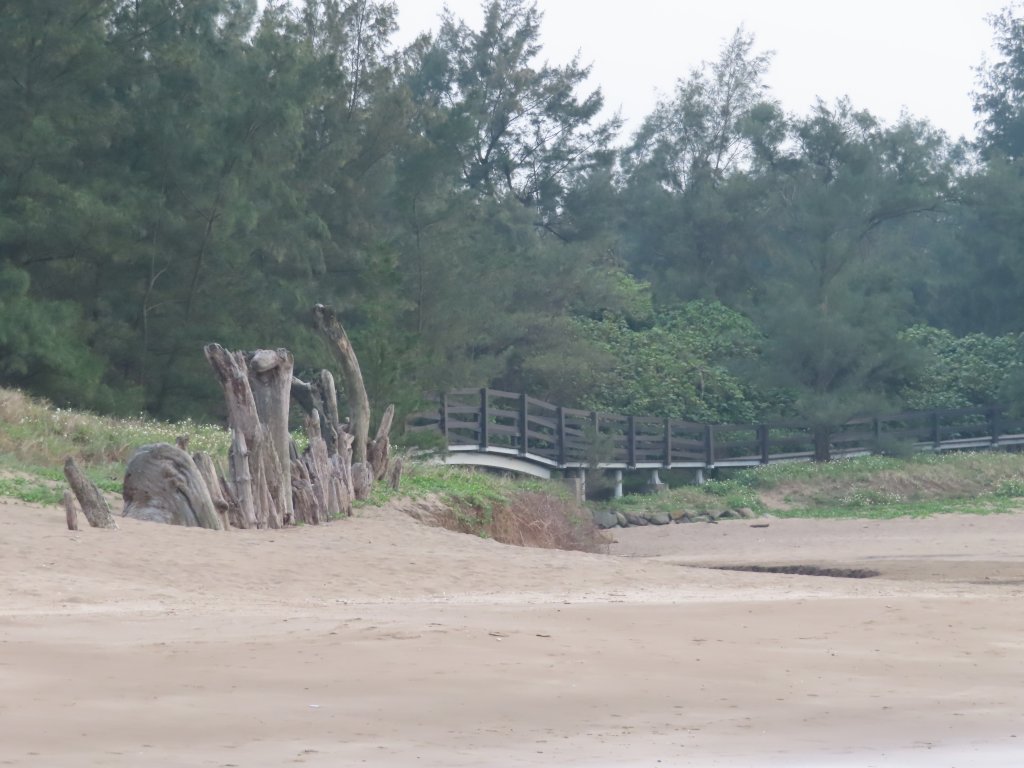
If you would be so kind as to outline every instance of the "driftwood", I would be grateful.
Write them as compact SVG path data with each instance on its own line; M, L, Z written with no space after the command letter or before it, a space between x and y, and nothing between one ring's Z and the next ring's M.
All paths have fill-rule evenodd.
M228 424L232 432L229 486L241 509L242 527L278 527L291 520L291 490L287 435L287 411L288 393L291 380L291 355L285 350L255 352L248 355L241 352L229 352L218 344L208 344L203 350L223 389L228 413ZM261 420L253 387L254 382L266 413L278 431L277 437ZM279 458L276 441L281 440L281 407L274 402L275 393L282 395L285 403L283 425L285 436L281 446L283 460ZM250 373L250 361L257 371Z
M268 448L266 458L273 460L277 468L266 467L269 484L278 491L271 491L277 507L277 517L286 522L292 520L292 505L290 485L290 472L291 466L289 452L290 435L288 427L288 421L293 364L293 355L286 349L280 348L276 350L258 350L245 356L249 382L260 424L265 428L273 449L272 454Z
M392 462L388 473L387 480L388 486L394 491L399 492L404 465L402 458L398 457Z
M375 479L372 466L366 462L353 462L351 469L353 495L355 499L360 500L368 499L372 491L373 483Z
M292 460L291 482L293 499L293 507L296 523L318 525L324 520L321 503L314 490L310 474L304 462L297 458Z
M232 432L232 440L229 450L229 476L224 483L228 491L227 496L234 499L238 507L238 527L248 529L257 527L256 504L253 489L253 475L250 471L248 447L242 429L234 428Z
M199 527L217 530L223 530L222 519L215 508L206 481L190 455L176 446L164 443L141 446L128 461L124 480L123 497L125 501L124 517L190 527Z
M375 437L368 447L368 461L372 469L374 478L383 478L387 475L390 461L390 433L395 411L393 403L385 411L380 423Z
M370 408L358 360L345 330L338 320L333 310L318 303L314 309L314 316L317 329L328 343L334 356L341 364L345 385L345 390L351 421L351 432L353 436L353 464L365 463L367 459L367 449L370 421Z
M229 513L230 505L223 491L222 481L212 458L207 453L198 452L193 454L192 458L203 479L211 498L214 508L219 516L224 530L230 530L231 525Z
M339 454L329 457L326 444L321 434L319 416L318 412L314 410L306 419L305 423L309 445L302 459L309 474L321 521L325 522L343 515L351 516L352 486L350 455L351 442L346 435L342 437Z
M92 527L114 529L118 527L109 507L100 490L82 472L72 458L68 456L64 465L64 474L79 503L85 516Z
M257 517L257 527L279 529L286 522L290 522L290 516L286 519L283 498L285 489L273 445L267 430L261 426L261 437L257 440L255 449L250 454L250 468L253 473L253 488ZM290 480L286 488L290 507Z
M63 501L66 513L66 520L67 526L70 531L79 531L78 525L77 512L73 493L69 490L64 490L63 495Z

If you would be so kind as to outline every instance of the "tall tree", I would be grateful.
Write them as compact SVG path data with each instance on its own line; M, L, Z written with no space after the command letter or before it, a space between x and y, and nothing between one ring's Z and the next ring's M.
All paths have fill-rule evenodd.
M594 164L606 163L617 120L594 124L604 101L599 89L582 96L578 93L591 71L576 59L561 67L539 62L541 14L532 0L491 0L484 5L483 27L476 31L447 12L435 41L420 52L419 72L411 83L415 97L435 106L440 120L433 126L432 138L448 147L459 158L462 184L479 194L498 199L508 194L538 212L538 223L555 230L567 190Z
M1024 152L1024 18L1020 2L1013 2L999 12L988 17L994 36L994 45L998 55L997 60L985 63L977 69L978 90L974 94L974 109L979 118L979 143L985 154L1000 153L1011 159L1020 158Z
M772 227L764 256L763 289L751 308L766 337L764 360L770 378L796 392L799 413L823 427L843 421L859 409L891 397L913 359L899 333L911 320L912 297L904 280L899 280L902 254L886 247L885 231L913 217L939 209L947 181L944 137L928 125L908 118L891 128L880 124L867 112L854 110L847 100L840 100L833 108L819 102L811 115L795 124L795 147L783 173L773 179L774 193L762 225Z
M751 182L774 163L787 126L777 102L768 94L764 79L772 54L754 52L754 38L739 28L724 47L718 60L695 69L687 79L679 81L672 99L659 103L654 112L646 118L623 155L624 256L633 269L652 283L662 302L705 298L733 301L745 294L753 280L750 258L759 236L749 212L757 210L764 190Z

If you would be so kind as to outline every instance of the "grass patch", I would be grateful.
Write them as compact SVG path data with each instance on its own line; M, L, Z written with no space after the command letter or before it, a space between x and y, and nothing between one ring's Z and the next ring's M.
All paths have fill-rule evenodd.
M120 493L125 464L133 451L144 444L164 442L173 444L178 435L190 435L190 450L207 452L216 457L225 457L230 441L227 429L188 420L172 423L155 421L144 418L116 418L60 408L16 390L0 388L0 468L35 477L35 487L45 487L45 481L64 483L62 468L66 456L72 456L88 475L102 490ZM39 495L24 484L12 486L22 492L4 493L28 501L35 500L25 495Z
M597 552L607 552L607 542L594 523L591 513L572 499L568 491L560 485L531 478L518 478L461 467L406 462L400 495L384 487L375 487L371 498L356 506L380 506L396 496L411 498L436 497L444 504L433 516L433 523L448 529L518 546Z
M806 463L776 464L744 470L725 470L702 486L681 487L653 496L633 495L607 503L612 510L645 514L664 513L676 518L684 511L696 514L746 508L761 514L769 512L778 517L887 519L897 517L922 517L945 513L986 514L1011 511L1024 505L1024 455L1012 452L981 452L973 453L919 454L905 458L875 456L841 460L822 464Z

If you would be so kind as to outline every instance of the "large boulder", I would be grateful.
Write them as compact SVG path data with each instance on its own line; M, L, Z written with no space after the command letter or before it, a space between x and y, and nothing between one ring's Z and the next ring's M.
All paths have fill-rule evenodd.
M619 519L616 513L613 511L601 508L595 508L592 513L595 524L602 529L614 528L619 526Z

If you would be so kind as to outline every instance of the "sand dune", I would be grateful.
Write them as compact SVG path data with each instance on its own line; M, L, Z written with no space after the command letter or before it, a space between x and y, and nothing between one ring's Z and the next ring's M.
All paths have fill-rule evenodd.
M771 521L769 528L752 528L748 521L616 531L612 556L520 549L427 527L394 510L373 511L323 528L221 533L120 520L120 531L65 531L62 510L0 502L0 765L29 766L519 766L1018 766L1024 764L1024 515L865 522ZM766 564L835 564L879 569L880 578L857 580L724 571L695 566Z

